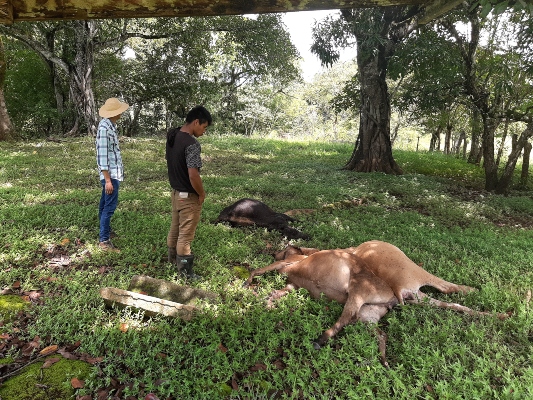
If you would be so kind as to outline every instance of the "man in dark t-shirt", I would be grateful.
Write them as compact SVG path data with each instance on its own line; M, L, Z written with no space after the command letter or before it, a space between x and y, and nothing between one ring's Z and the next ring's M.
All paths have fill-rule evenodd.
M206 195L204 190L200 172L202 166L201 155L201 146L197 139L205 133L207 127L213 123L210 113L202 106L197 106L190 110L186 117L185 123L182 127L169 130L166 143L166 156L169 180L172 190L172 221L167 238L168 254L168 261L176 264L180 273L191 279L198 279L199 277L193 273L193 265L194 257L191 252L191 244L194 238L196 229L199 222L203 203Z

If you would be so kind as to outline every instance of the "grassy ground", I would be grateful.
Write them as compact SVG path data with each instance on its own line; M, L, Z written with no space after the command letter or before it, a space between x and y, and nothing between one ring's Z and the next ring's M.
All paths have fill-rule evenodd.
M439 154L396 152L395 157L406 173L402 176L354 173L340 170L352 152L352 145L211 137L202 138L204 161L202 176L208 194L193 249L196 255L196 271L205 278L196 286L221 294L222 304L205 308L207 312L190 322L157 318L145 320L133 310L106 310L98 290L107 286L126 288L132 275L142 274L183 283L165 259L170 200L162 139L126 139L121 145L126 167L126 179L121 189L119 206L112 222L121 254L101 253L97 247L97 207L100 193L92 139L82 139L59 143L0 143L0 289L5 294L33 293L32 306L15 320L6 318L0 329L4 343L40 339L38 350L49 345L69 346L93 358L93 368L78 396L137 399L154 392L160 399L259 399L276 398L307 399L361 398L394 399L524 399L533 397L533 370L532 366L533 315L529 301L533 287L533 200L531 191L516 192L504 198L483 192L483 174L479 168ZM379 322L389 336L387 349L390 370L380 366L376 341L370 328L360 324L350 325L319 352L310 343L337 320L343 306L323 300L312 300L303 289L281 299L273 309L266 309L264 299L272 289L283 287L283 277L271 273L257 279L256 292L242 288L242 272L272 263L271 252L285 247L286 241L275 232L251 228L240 229L211 223L224 207L243 197L259 199L280 213L293 209L315 209L314 213L302 215L294 226L313 237L294 244L323 248L349 247L374 238L393 243L428 271L450 281L477 287L479 291L466 295L432 294L439 299L460 303L478 310L514 313L505 322L489 317L473 317L423 306L397 307ZM1 346L0 351L5 359L20 360L20 347Z

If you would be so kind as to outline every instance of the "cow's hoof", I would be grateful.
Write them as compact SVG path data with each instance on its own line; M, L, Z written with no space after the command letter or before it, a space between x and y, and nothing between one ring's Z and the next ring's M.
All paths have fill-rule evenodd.
M314 341L313 343L312 341L313 347L315 350L319 350L321 349L321 345L318 342Z

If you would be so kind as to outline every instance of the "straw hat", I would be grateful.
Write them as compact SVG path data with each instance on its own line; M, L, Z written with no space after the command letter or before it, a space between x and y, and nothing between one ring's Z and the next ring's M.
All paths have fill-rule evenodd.
M105 103L99 110L99 115L104 118L108 118L116 116L126 111L129 107L128 103L122 102L116 98L108 98Z

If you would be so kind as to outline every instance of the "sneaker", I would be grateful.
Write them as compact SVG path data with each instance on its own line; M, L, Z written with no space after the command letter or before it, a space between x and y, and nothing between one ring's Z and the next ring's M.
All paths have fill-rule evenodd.
M121 251L115 247L110 240L108 240L99 243L99 248L104 251L108 251L119 252Z

